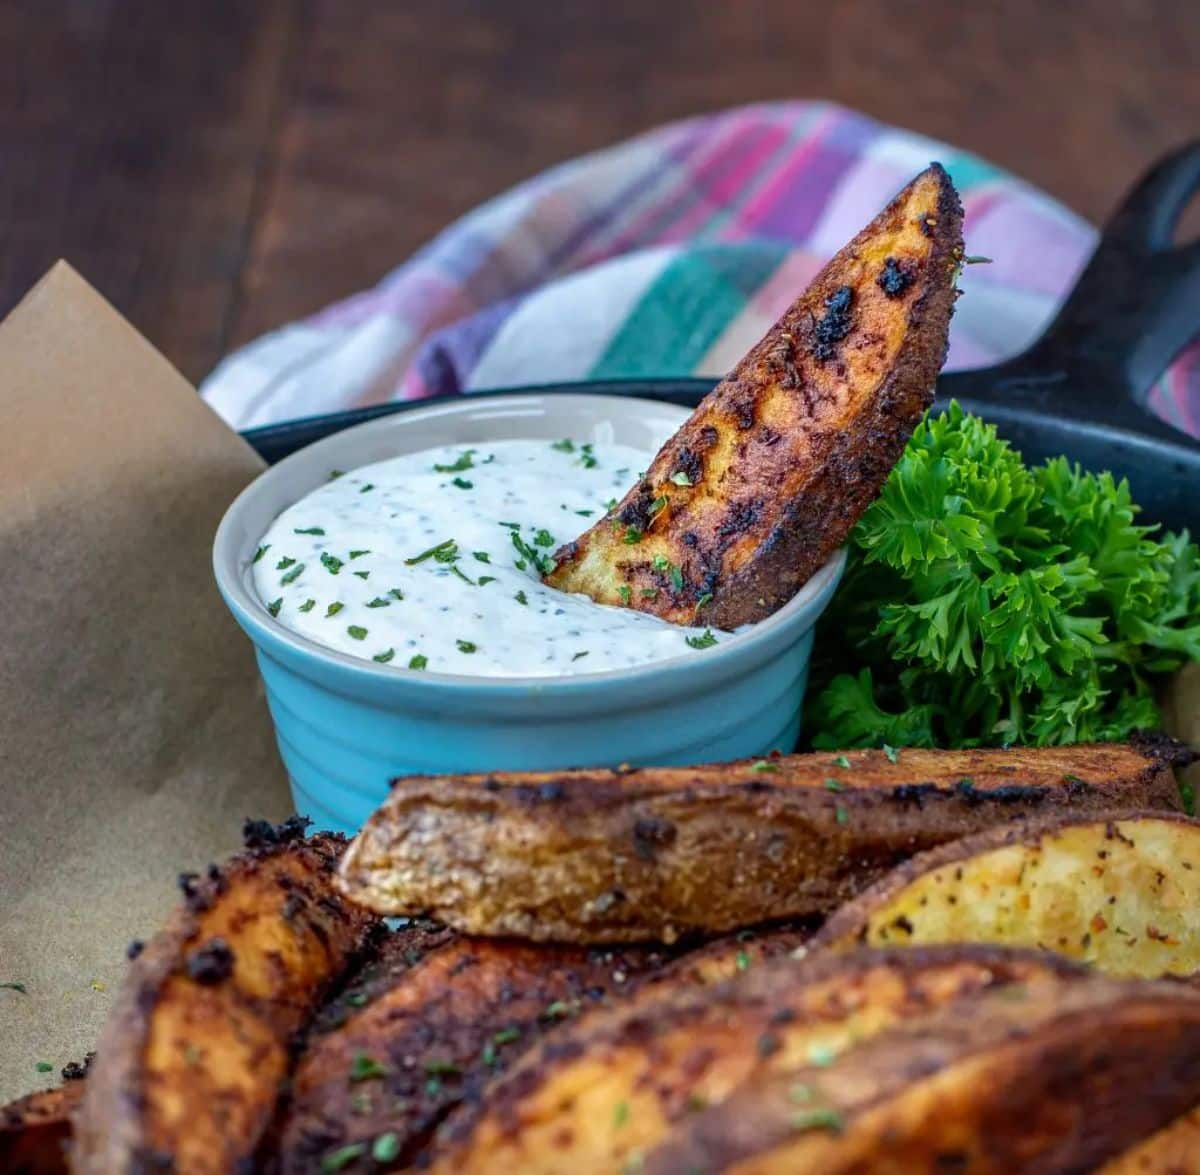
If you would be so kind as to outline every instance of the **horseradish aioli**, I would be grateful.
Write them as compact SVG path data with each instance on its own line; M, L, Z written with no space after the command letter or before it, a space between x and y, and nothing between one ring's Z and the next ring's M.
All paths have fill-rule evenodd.
M258 597L281 624L321 644L361 659L397 667L485 677L566 676L630 667L698 652L727 637L702 628L683 628L638 611L606 606L543 586L538 576L549 569L554 551L596 521L630 486L651 458L643 451L616 444L513 440L425 450L341 473L282 513L261 540L252 569Z

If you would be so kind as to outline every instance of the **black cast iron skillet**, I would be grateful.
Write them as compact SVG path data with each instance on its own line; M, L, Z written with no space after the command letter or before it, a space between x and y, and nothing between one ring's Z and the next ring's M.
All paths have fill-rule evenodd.
M1163 159L1138 182L1107 223L1095 253L1047 331L1024 353L993 367L943 374L936 385L939 403L955 397L968 410L989 419L1032 462L1063 454L1093 470L1107 469L1128 480L1147 520L1200 533L1200 443L1151 416L1142 405L1145 392L1200 328L1200 241L1177 247L1173 239L1182 213L1200 186L1200 144L1198 140ZM373 418L458 397L395 403L253 429L243 435L270 464L323 437ZM704 379L644 379L533 386L472 395L571 392L647 397L694 407L715 383Z

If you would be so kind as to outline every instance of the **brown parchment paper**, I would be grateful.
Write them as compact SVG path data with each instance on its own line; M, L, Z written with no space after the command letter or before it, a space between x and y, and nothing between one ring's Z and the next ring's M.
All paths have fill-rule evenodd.
M68 266L59 263L0 326L0 983L22 983L27 993L0 987L0 1101L57 1082L60 1067L90 1049L123 973L126 942L153 933L177 897L176 875L236 849L243 816L283 817L290 806L248 643L223 608L210 572L210 544L223 509L262 466L257 456L202 403L188 383Z

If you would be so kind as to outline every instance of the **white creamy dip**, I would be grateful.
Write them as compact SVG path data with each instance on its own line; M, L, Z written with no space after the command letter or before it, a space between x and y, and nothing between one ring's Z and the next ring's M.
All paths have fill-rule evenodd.
M647 453L623 445L511 440L472 447L450 446L405 455L340 474L283 512L263 537L253 565L255 588L264 605L284 626L337 651L395 667L481 676L566 676L634 666L701 652L729 635L698 628L683 628L630 609L609 607L546 587L539 581L557 548L596 522L636 479L650 459Z

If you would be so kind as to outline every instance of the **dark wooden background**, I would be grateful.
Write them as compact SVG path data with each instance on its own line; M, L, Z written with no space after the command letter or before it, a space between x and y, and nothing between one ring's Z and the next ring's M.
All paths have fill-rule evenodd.
M358 0L4 0L0 7L0 312L6 312L56 257L66 256L195 381L228 347L372 282L448 221L504 187L554 162L678 116L767 97L829 97L885 119L969 147L1041 185L1088 217L1100 218L1135 173L1158 152L1200 132L1200 2L1194 0Z

